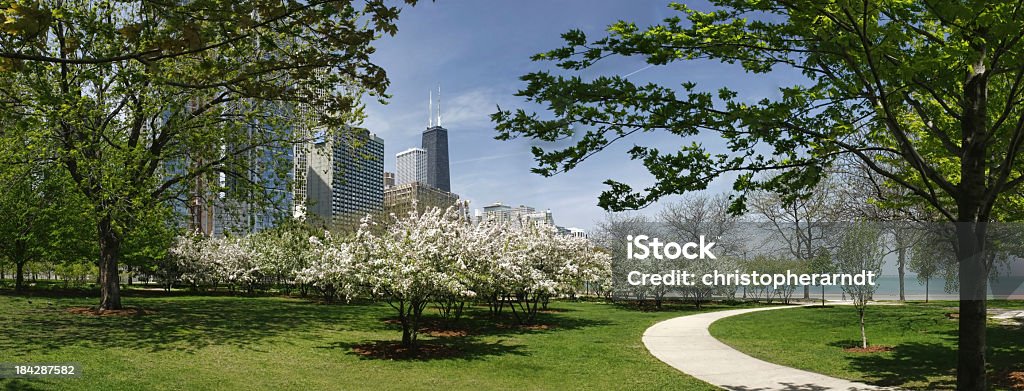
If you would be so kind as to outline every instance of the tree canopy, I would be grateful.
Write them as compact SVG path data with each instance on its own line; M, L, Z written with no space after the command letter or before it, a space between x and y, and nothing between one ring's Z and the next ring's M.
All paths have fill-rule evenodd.
M593 40L579 29L562 34L566 46L533 56L533 60L554 62L560 71L541 70L522 76L527 85L517 95L546 107L543 115L521 109L500 110L492 115L500 139L526 137L548 142L572 138L577 142L563 148L533 147L538 173L548 175L570 170L613 143L645 133L668 132L685 140L677 151L638 144L629 149L628 158L641 161L656 180L654 185L639 190L610 178L598 204L609 210L640 208L669 195L706 189L712 181L726 175L734 176L733 212L744 211L748 193L761 190L779 193L786 202L806 198L836 163L855 162L884 178L887 183L905 189L913 204L928 205L932 212L956 224L956 243L961 293L958 389L985 389L985 303L988 269L985 259L987 222L1020 214L996 213L1015 201L1024 180L1024 163L1018 160L1024 138L1024 106L1020 105L1024 80L1024 51L1021 3L1005 1L776 1L716 0L706 12L676 2L669 6L680 14L645 28L624 20L608 25L607 35ZM685 79L678 86L638 84L623 76L582 77L576 74L611 56L636 56L653 65L708 60L739 66L751 76L730 81L737 84L771 71L786 70L801 72L805 81L781 87L777 95L752 102L733 84L713 91ZM704 136L724 140L725 148L715 150L701 143Z
M96 224L100 253L101 309L120 308L117 279L122 243L138 224L166 204L194 207L219 202L225 209L240 203L275 203L287 190L291 144L308 139L312 124L336 131L361 118L360 96L367 95L384 99L388 83L385 71L370 60L373 41L383 34L395 34L399 8L383 0L275 1L255 0L226 2L214 0L163 3L146 1L13 1L0 2L4 34L0 34L0 79L0 117L3 127L0 137L24 147L19 153L0 157L0 164L56 165L65 171L91 207Z
M493 115L501 139L524 136L549 141L575 136L577 144L559 150L534 149L539 173L549 175L573 168L608 145L636 133L667 131L689 139L710 133L727 141L728 152L722 153L696 143L671 152L638 145L629 150L629 158L642 161L658 181L641 192L612 179L600 205L616 210L643 206L663 196L706 188L711 181L728 172L742 173L733 185L740 194L759 189L796 193L813 188L828 167L844 156L856 159L925 200L953 221L958 207L941 196L964 194L959 165L965 153L981 147L988 155L981 164L980 200L988 204L1018 188L1024 178L1016 156L1023 136L1024 114L1019 107L1023 66L1019 5L1011 2L971 2L967 4L920 2L715 1L716 9L705 13L678 3L670 6L682 14L645 28L623 20L608 26L608 36L591 41L580 29L562 34L567 46L533 56L534 60L551 61L564 70L580 71L609 56L640 56L653 66L706 58L740 66L753 75L780 69L794 69L806 76L806 83L780 88L779 96L750 103L729 86L715 91L702 90L697 83L682 80L680 86L639 85L622 76L602 76L589 79L540 71L522 76L528 85L517 95L547 105L549 117L520 110L501 110Z

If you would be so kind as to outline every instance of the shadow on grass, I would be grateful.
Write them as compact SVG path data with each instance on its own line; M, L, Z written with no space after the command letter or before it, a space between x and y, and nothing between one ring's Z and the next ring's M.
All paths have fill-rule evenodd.
M956 329L942 333L942 338L947 342L919 343L903 343L896 346L886 354L867 354L850 356L848 359L856 370L869 374L876 379L873 383L883 386L898 386L910 383L922 384L921 388L928 389L950 388L954 386L951 379L955 378L957 359L956 341L957 337ZM1017 368L1024 360L1024 330L1012 327L989 325L987 330L989 371L991 376ZM934 380L938 378L947 380ZM993 379L999 381L1006 379ZM856 341L845 341L841 343Z
M82 346L90 348L126 348L151 351L182 351L191 353L209 346L225 345L256 351L263 340L284 335L294 339L300 337L302 332L311 328L336 324L349 324L357 327L374 328L374 320L380 313L380 307L363 305L325 306L294 300L203 297L195 299L167 300L148 300L129 304L140 304L149 314L141 316L98 316L69 313L64 303L56 304L24 301L14 308L7 308L11 315L0 324L0 351L28 354L57 350L70 346Z
M152 298L189 297L298 297L284 294L278 291L261 291L250 294L230 290L226 287L221 287L216 290L194 290L186 288L177 287L173 290L167 291L158 286L144 286L134 285L130 287L122 287L120 291L123 298ZM98 287L91 286L85 287L64 287L58 284L31 286L21 292L14 291L13 288L0 288L0 295L14 297L59 299L74 298L92 298L99 302L100 291Z
M325 349L340 349L347 350L348 354L357 356L363 359L399 360L422 361L447 360L470 360L493 356L513 355L526 356L522 345L505 345L503 340L491 342L486 342L473 337L438 337L428 340L419 340L415 349L404 348L399 341L365 341L357 343L341 341L318 347Z
M61 388L60 382L82 382L82 379L0 379L0 390L7 391L26 391L49 390Z
M516 355L527 355L522 349L522 345L506 345L503 338L496 341L484 341L483 338L488 337L556 332L592 327L612 325L612 321L587 319L565 316L555 313L539 313L535 321L529 324L518 324L512 314L503 313L495 317L485 310L477 307L466 308L466 316L456 319L444 319L437 316L424 316L420 321L418 329L419 337L417 350L409 350L394 340L369 340L358 342L339 341L319 348L326 349L342 349L363 359L408 360L428 361L433 360L469 360L492 356L511 354ZM401 324L395 316L378 317L379 322L394 333L396 337L401 335Z
M935 389L952 386L938 378L943 378L955 374L956 360L956 350L947 345L939 343L904 343L896 346L886 354L856 354L848 358L853 368L872 377L872 383L882 386L899 386L909 383L924 384L926 389Z
M840 340L831 342L826 345L842 349L862 347L862 341L853 339L846 339L844 340Z
M205 297L129 300L126 304L142 306L146 314L135 316L102 316L74 313L68 310L88 302L81 299L52 301L16 297L5 305L10 316L0 323L0 351L23 356L56 351L71 346L93 349L124 348L153 352L178 351L193 354L209 346L227 346L257 352L266 350L269 343L293 343L298 340L320 342L344 331L383 331L401 335L401 325L386 321L394 311L386 305L369 303L326 305L306 301L272 298ZM434 355L408 357L414 359L449 358L468 359L505 354L521 354L521 347L481 341L480 337L552 332L608 325L613 321L587 319L559 313L540 313L534 325L519 326L508 313L493 319L486 310L470 308L466 317L456 321L445 321L434 315L424 317L421 330L425 343L437 347ZM364 341L360 343L336 342L333 346L354 349L359 345L373 357L387 342Z
M502 313L497 316L490 315L487 311L474 307L466 310L466 316L456 319L446 319L436 316L424 316L419 322L418 332L430 336L448 337L469 336L495 336L572 330L590 327L608 326L614 323L607 320L586 319L568 316L564 316L554 312L544 312L538 313L536 319L528 324L520 324L511 313ZM401 331L401 324L395 315L378 318L389 329L400 335Z

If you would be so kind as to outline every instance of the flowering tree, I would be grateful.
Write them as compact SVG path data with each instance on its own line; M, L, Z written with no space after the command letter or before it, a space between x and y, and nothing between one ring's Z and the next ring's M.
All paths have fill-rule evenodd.
M483 294L496 315L505 302L510 304L519 322L533 322L539 307L556 295L572 295L587 285L606 289L611 278L611 257L585 239L559 235L551 226L529 225L513 228L495 224L470 225L456 208L443 209L431 208L420 214L415 211L403 216L391 216L391 221L377 222L367 215L353 237L335 237L328 233L298 242L296 234L288 231L260 233L246 237L206 238L199 236L180 236L168 253L176 275L195 286L214 286L223 281L252 293L270 279L293 275L295 282L316 288L329 301L337 297L363 296L383 300L396 310L403 329L403 346L415 348L418 328L423 311L432 302L437 303L444 317L458 317L466 302Z
M553 296L575 294L586 282L606 286L611 278L610 255L599 251L587 240L557 234L555 228L544 225L527 225L517 229L505 230L499 238L501 245L490 247L496 252L492 254L492 273L497 288L503 293L506 300L514 305L510 307L519 322L529 323L535 320L538 309Z
M304 259L309 265L296 273L296 281L317 288L324 298L329 302L339 295L348 298L355 292L358 280L354 277L356 260L361 257L357 254L364 253L360 256L365 259L365 252L360 252L357 246L334 238L327 232L322 240L315 236L308 237L308 245L304 251L298 246L296 256Z
M439 298L473 298L477 294L469 288L469 269L463 256L465 222L454 207L446 210L432 208L419 215L415 210L402 218L395 217L382 234L376 234L368 218L358 232L356 241L364 245L369 255L355 264L355 277L371 296L384 299L397 311L403 330L402 346L415 347L418 325L424 308L433 300Z
M289 221L282 225L269 230L262 231L250 236L252 247L261 254L260 261L263 266L266 277L286 293L290 293L292 288L297 284L304 296L306 292L306 284L298 278L298 273L310 266L310 260L314 247L309 238L313 237L319 244L324 237L322 231L318 233L311 225L295 221Z
M168 252L168 264L163 268L168 289L173 285L173 281L178 280L189 284L196 289L208 282L216 281L216 270L204 261L203 254L205 250L205 238L200 235L184 235L176 238L174 243Z
M219 266L225 280L233 288L237 286L242 289L248 294L254 294L256 290L260 288L266 276L265 272L267 268L264 263L267 259L255 249L253 237L231 237L230 238L212 239L206 243L216 247L208 250L205 255L212 258L210 262Z
M252 295L263 281L265 267L261 262L266 259L256 248L254 238L237 237L219 238L205 238L199 235L188 235L178 237L168 253L172 268L176 271L177 278L189 284L195 289L205 285L216 289L221 282L230 284L232 288L237 286Z

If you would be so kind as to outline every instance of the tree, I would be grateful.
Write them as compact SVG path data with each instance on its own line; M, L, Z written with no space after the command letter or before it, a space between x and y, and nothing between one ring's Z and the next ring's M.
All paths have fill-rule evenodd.
M949 253L943 253L940 251L933 251L937 248L928 243L921 241L916 244L911 253L911 257L909 263L910 270L916 273L918 281L925 285L926 292L925 302L929 302L930 286L930 282L940 270L941 262L951 257L945 256Z
M359 282L353 275L356 271L355 264L368 256L366 249L361 249L356 245L337 239L327 232L322 238L310 235L307 255L308 265L297 271L297 280L302 283L311 285L319 290L326 301L331 302L339 294L347 299L353 295Z
M785 250L797 261L806 265L813 261L816 254L827 247L830 236L830 229L837 218L836 184L826 179L816 186L813 193L804 198L788 199L769 192L762 192L753 196L750 205L757 217L766 220L764 227L770 229L772 233L768 240L782 242L785 246ZM803 296L805 300L810 298L810 286L804 285Z
M842 273L853 275L866 271L873 272L878 275L881 271L885 249L881 241L881 233L879 228L864 224L858 224L846 231L839 246L836 251L835 257L838 270ZM860 325L862 345L861 347L867 349L868 343L865 328L865 317L867 305L876 289L877 285L865 283L863 284L845 284L840 286L850 296L857 311Z
M355 241L365 246L365 256L357 255L354 274L360 276L359 282L372 296L386 300L397 312L403 330L402 343L404 347L415 348L420 320L424 309L433 300L440 296L455 295L471 298L477 296L461 273L462 268L452 267L460 260L461 238L461 227L466 223L455 207L446 210L431 208L419 215L415 210L405 216L398 218L386 225L384 234L374 234L367 224L359 232Z
M4 160L4 164L57 164L63 166L92 209L99 248L101 309L120 309L119 274L124 241L147 211L162 203L178 201L193 207L208 201L232 205L220 195L244 202L271 203L274 193L265 191L267 184L282 176L280 166L273 175L257 162L284 158L293 143L307 140L308 120L336 129L361 117L358 99L364 94L383 98L388 82L384 70L371 62L372 42L381 34L395 34L398 9L380 0L329 0L309 2L250 0L232 2L202 1L158 3L142 2L45 1L6 3L0 65L5 70L0 89L0 117L16 119L3 136L22 138L35 148L23 159Z
M147 214L136 218L137 224L132 231L126 233L122 247L122 261L127 268L128 284L132 283L133 276L136 272L151 274L158 268L161 261L167 258L167 250L173 245L175 236L180 230L173 218L173 212L168 205L162 205L146 211L139 211ZM96 240L92 240L93 248ZM95 257L96 251L91 252Z
M632 271L639 271L643 273L656 273L661 270L671 269L663 264L667 262L651 259L643 260L627 257L627 237L641 235L656 235L662 228L651 222L648 217L640 214L618 213L608 213L602 221L598 222L598 226L593 238L596 243L609 251L612 258L613 284L614 290L613 295L628 293L639 302L648 299L653 300L656 308L660 309L665 296L669 293L672 287L664 284L658 285L649 284L633 285L628 283L628 274Z
M319 241L323 236L325 231L317 232L313 225L297 220L289 219L284 223L271 229L261 231L253 235L252 242L263 259L267 275L273 279L280 288L284 289L285 293L290 293L294 283L299 283L296 273L309 265L310 237L316 237Z
M893 251L897 254L896 263L899 286L899 301L905 301L905 279L912 252L925 231L940 218L921 200L914 197L909 190L888 181L860 162L851 162L852 168L844 169L841 178L847 185L841 191L845 206L842 213L847 220L863 219L883 222L883 228L889 238Z
M712 180L727 175L734 178L734 211L743 211L747 193L766 189L791 200L804 197L838 159L855 159L913 196L956 227L956 253L961 298L958 343L957 388L963 390L985 390L987 258L985 233L989 223L1024 182L1024 163L1018 159L1024 139L1024 107L1018 104L1024 93L1024 44L1019 5L1011 2L938 3L924 2L840 2L800 1L796 2L717 0L713 11L699 12L679 3L669 6L683 14L644 29L623 20L609 26L607 36L592 41L579 29L562 34L567 46L534 56L535 60L554 61L571 75L536 72L522 76L528 85L517 94L547 107L551 115L544 118L524 110L500 110L492 116L501 139L523 136L549 142L573 136L577 144L561 149L534 148L539 173L550 175L573 168L617 140L648 132L670 132L688 140L709 135L723 139L725 148L715 149L695 142L675 151L664 151L655 146L636 145L628 151L631 159L641 160L657 181L641 191L611 179L598 204L610 210L642 207L667 195L705 189ZM780 89L780 95L752 102L727 86L715 92L700 90L695 82L683 82L679 90L655 84L638 85L621 76L583 78L573 75L610 56L637 56L654 65L705 59L736 65L753 74L785 69L800 71L806 80Z
M836 268L836 264L830 253L827 249L821 249L807 264L807 268L810 273L823 274L827 274L834 273ZM825 291L825 285L821 285L821 297L822 307L826 306Z
M24 276L26 265L30 262L49 260L60 264L87 262L93 262L87 255L92 249L87 233L94 226L82 197L70 184L70 178L58 167L8 166L0 170L0 216L5 216L0 221L0 254L9 259L15 268L15 290L20 292L25 289Z
M685 197L679 202L666 205L659 215L666 226L665 230L670 239L683 243L697 241L702 236L716 242L715 247L716 259L703 259L681 260L682 265L681 269L687 270L696 275L710 274L715 270L732 270L730 257L742 250L741 246L745 241L741 237L740 218L728 212L729 203L728 196L724 194L710 196L694 194ZM712 285L698 284L684 288L697 308L704 302L708 300L716 293L724 293L731 287ZM672 268L661 265L658 270L663 272ZM656 262L664 264L665 260Z

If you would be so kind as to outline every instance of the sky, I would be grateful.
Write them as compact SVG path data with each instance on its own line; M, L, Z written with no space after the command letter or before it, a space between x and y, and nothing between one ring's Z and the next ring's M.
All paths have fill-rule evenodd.
M571 29L582 29L592 40L602 36L607 26L619 20L633 21L642 28L678 14L661 1L551 0L490 1L468 0L437 0L402 9L397 36L380 38L373 60L387 71L391 83L387 105L368 99L364 126L385 140L385 170L394 172L396 153L420 145L421 132L428 126L428 95L440 86L441 121L449 133L449 153L452 191L471 202L471 210L496 202L531 206L540 210L551 209L556 225L593 229L606 213L596 205L606 179L614 179L641 188L654 182L641 163L630 161L625 153L633 144L656 145L666 149L694 142L715 145L717 138L683 139L676 136L647 134L622 141L569 172L547 177L529 172L535 165L530 151L531 140L498 141L489 115L501 109L532 108L514 94L526 84L518 79L529 72L556 69L552 63L530 61L531 55L562 46L560 35ZM733 82L738 77L751 77L737 67L704 61L649 68L642 58L616 58L601 61L581 76L628 75L635 82L652 82L675 87L686 81L696 81L701 88L712 90L727 85L740 91L741 97L753 100L776 95L779 87L800 80L798 73L776 72L759 76L740 86ZM721 180L708 191L726 191L731 184ZM707 10L706 4L696 3L692 7Z

